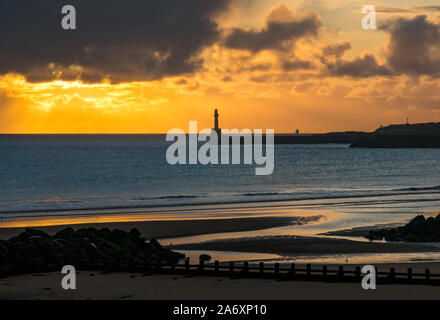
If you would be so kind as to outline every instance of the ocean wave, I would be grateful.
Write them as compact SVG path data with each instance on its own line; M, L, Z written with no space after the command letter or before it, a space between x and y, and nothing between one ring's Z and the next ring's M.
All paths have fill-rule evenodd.
M133 200L139 200L143 201L148 200L158 200L177 199L191 199L203 197L204 196L194 195L168 195L168 196L150 197L141 197L131 199Z
M244 193L237 195L240 196L252 197L255 196L270 196L283 195L288 193L273 192L269 192L267 193Z

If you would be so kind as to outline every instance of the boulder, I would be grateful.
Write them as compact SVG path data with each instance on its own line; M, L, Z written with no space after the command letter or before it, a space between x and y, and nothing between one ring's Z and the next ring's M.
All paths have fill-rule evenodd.
M138 239L141 235L140 231L138 229L134 228L130 230L129 235L130 237L134 239Z
M70 227L66 227L54 235L58 238L65 239L72 239L74 237L75 233L74 229Z
M211 256L206 254L201 254L199 257L199 261L201 261L206 262L211 260Z
M436 242L440 241L440 213L436 218L431 217L427 219L421 215L417 216L404 226L399 227L395 229L371 230L366 237L371 240L379 240L384 239L388 241L392 241L399 242L397 241L416 242Z
M158 241L153 238L148 244L137 229L132 229L129 233L116 229L111 231L107 228L98 229L92 228L83 228L75 231L72 227L68 227L51 236L39 230L27 229L18 236L5 241L0 241L0 275L41 272L59 271L62 265L85 260L89 265L95 262L99 262L98 266L108 269L109 264L118 268L117 261L125 266L137 263L141 265L145 262L151 264L164 263L168 264L177 262L186 256L162 247Z

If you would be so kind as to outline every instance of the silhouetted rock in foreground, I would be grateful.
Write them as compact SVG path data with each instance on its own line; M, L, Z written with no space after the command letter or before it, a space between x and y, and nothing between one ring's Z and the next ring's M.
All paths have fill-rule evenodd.
M5 241L0 240L0 275L23 274L27 273L60 271L62 266L77 261L102 262L106 265L117 267L122 264L145 264L154 265L159 263L164 264L175 263L184 257L184 255L163 248L155 238L148 243L137 229L133 229L128 233L119 229L111 230L104 228L99 230L94 228L80 229L76 231L68 227L51 236L40 230L28 229L17 236Z
M426 220L424 216L420 215L411 220L408 224L402 227L398 227L397 229L387 229L375 231L371 230L368 235L367 238L371 240L380 240L384 239L388 241L422 242L440 242L440 214L435 218L430 217Z
M212 259L210 255L205 254L201 254L199 257L199 261L201 261L206 262L211 260Z

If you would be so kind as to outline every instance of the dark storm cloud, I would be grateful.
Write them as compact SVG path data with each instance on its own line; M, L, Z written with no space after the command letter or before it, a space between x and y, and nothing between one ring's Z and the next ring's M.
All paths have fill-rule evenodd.
M338 58L342 56L344 53L352 48L351 43L347 41L344 41L346 42L332 44L325 46L322 50L323 55L326 57L334 56Z
M428 20L427 16L423 15L419 15L411 18L392 18L381 25L379 29L386 32L390 35L388 47L387 62L383 65L379 64L374 55L368 54L350 61L341 59L344 52L349 49L348 45L343 48L334 45L323 48L321 60L327 67L330 74L336 76L368 77L379 76L387 76L403 74L413 76L429 75L435 77L440 76L440 23ZM332 62L326 58L335 55L336 61Z
M337 62L328 64L327 67L331 75L338 76L365 77L382 76L392 75L391 73L387 68L387 67L379 64L374 56L370 54L367 54L362 57L358 57L351 61L339 60Z
M332 76L348 76L358 78L362 78L378 76L386 76L391 75L391 73L387 66L379 64L377 60L373 54L366 54L362 56L354 58L353 60L347 60L343 59L344 54L352 48L351 43L347 41L330 44L322 48L322 52L320 56L320 61L326 66L328 74Z
M90 82L100 81L105 78L115 82L154 79L193 72L201 65L202 61L196 58L198 52L204 47L217 41L219 36L218 26L211 18L227 8L230 0L128 0L89 1L85 0L53 1L20 1L0 0L0 74L13 73L24 74L30 81L45 81L57 78L66 80L79 79ZM67 4L75 6L77 11L77 30L64 31L61 27L61 8Z
M239 28L235 28L227 36L225 40L225 46L233 49L248 50L255 53L264 50L284 50L290 48L285 44L290 41L294 41L300 38L308 36L316 36L321 23L318 17L314 14L310 14L294 20L286 22L272 21L267 21L266 26L260 30L246 30Z
M429 21L425 15L420 15L411 19L405 18L400 18L391 20L382 25L380 29L390 33L388 64L396 73L403 73L411 75L433 75L440 74L440 24Z

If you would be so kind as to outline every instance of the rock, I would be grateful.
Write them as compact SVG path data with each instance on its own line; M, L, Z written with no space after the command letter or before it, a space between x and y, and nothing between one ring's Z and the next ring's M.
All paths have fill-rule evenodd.
M26 228L25 231L25 233L29 234L31 236L37 236L48 237L48 235L44 232L43 231L29 228Z
M426 220L424 216L420 215L411 220L409 223L404 226L395 229L373 230L369 231L367 238L371 240L380 240L384 238L388 241L392 241L399 242L397 241L416 242L436 242L440 241L440 214L435 218L431 217Z
M31 273L29 272L44 272L59 271L62 265L69 263L73 264L80 260L90 263L99 262L103 269L108 270L109 265L120 268L134 263L140 265L145 263L153 264L162 263L166 264L175 263L186 256L162 247L158 241L154 239L147 244L138 229L132 229L129 233L117 229L110 231L107 227L99 230L92 228L83 228L75 231L72 227L67 227L52 236L48 235L41 231L32 229L27 229L18 236L5 241L0 241L0 275ZM123 263L119 267L116 262Z
M109 238L111 234L111 233L110 229L106 228L103 228L98 231L99 236L103 238Z
M140 231L138 229L134 228L129 232L130 237L132 237L134 239L138 239L141 235Z
M125 237L126 239L127 235L127 232L118 229L114 229L111 233L109 238L114 242L119 243L117 244L122 244Z
M211 260L211 256L206 254L201 254L199 257L199 261L201 261L206 262Z
M57 233L56 234L55 236L58 238L70 239L74 237L75 232L72 227L67 227Z
M155 252L162 251L163 249L163 248L160 244L156 239L151 239L149 243L150 247L154 253Z

